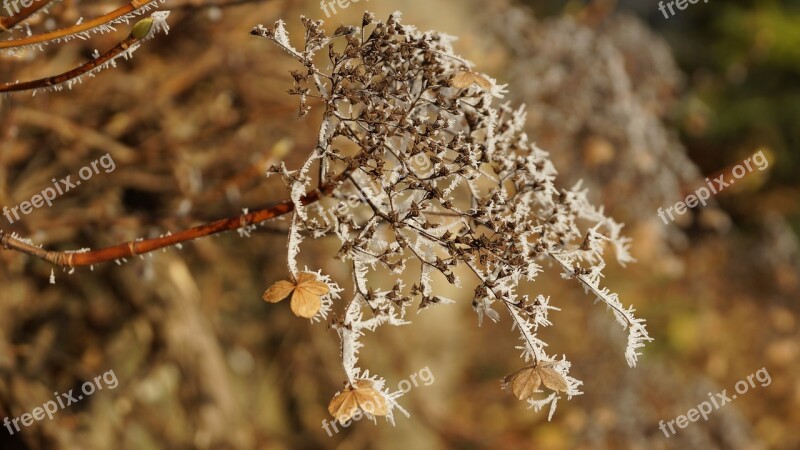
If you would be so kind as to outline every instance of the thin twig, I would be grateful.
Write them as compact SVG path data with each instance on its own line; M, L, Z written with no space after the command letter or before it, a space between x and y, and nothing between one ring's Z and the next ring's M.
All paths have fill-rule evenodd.
M16 14L9 17L0 17L0 33L11 30L17 25L22 22L48 4L53 0L33 0L29 6L25 7Z
M0 93L31 90L55 86L77 78L95 69L125 52L128 48L139 40L130 34L129 36L105 53L97 58L87 62L73 69L58 75L24 82L12 82L0 84Z
M129 3L108 13L78 25L42 34L19 39L0 41L0 50L34 45L64 38L68 36L79 34L118 20L124 16L153 3L158 0L134 0Z
M91 75L113 65L116 59L123 57L130 57L133 52L138 49L142 42L151 38L156 32L168 30L165 20L170 12L156 12L149 18L139 21L133 28L130 34L122 41L102 55L73 69L58 75L25 82L12 82L0 84L0 93L53 88L57 89L60 85L65 84L71 87L72 83L79 81L80 77L87 74Z
M242 228L278 217L294 210L294 205L290 199L272 206L249 213L223 219L190 228L182 231L157 238L133 241L97 250L81 252L70 252L48 251L30 244L0 231L0 244L4 249L18 251L44 260L56 265L64 267L79 267L108 262L144 254L160 249L173 246L202 237ZM302 205L311 204L330 194L346 174L342 174L330 183L306 194L301 200Z

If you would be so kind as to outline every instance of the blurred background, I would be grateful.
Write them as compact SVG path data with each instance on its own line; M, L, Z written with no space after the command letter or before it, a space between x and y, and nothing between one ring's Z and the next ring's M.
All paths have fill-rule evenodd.
M553 326L542 332L553 353L569 355L574 376L584 381L584 394L562 402L551 422L500 388L500 379L521 366L508 318L479 327L469 302L424 311L408 326L367 335L361 360L395 385L428 368L432 382L415 385L400 401L411 417L398 416L396 425L363 421L329 434L322 426L331 397L343 384L336 335L323 324L313 325L261 300L263 289L287 275L285 223L280 220L244 239L234 232L132 260L67 273L57 269L50 285L50 265L16 253L0 250L0 417L17 417L111 369L120 382L13 434L0 427L1 449L495 449L629 448L634 449L800 449L800 346L798 322L800 291L800 5L793 1L700 1L666 19L655 1L361 0L328 17L316 0L166 0L171 32L146 43L134 58L67 91L37 95L17 94L0 99L0 204L14 206L107 152L117 167L9 226L3 218L1 227L52 249L96 248L173 231L287 198L280 180L263 178L264 166L282 160L295 169L317 141L318 114L297 119L297 99L286 94L295 64L268 42L248 34L253 26L283 18L297 34L300 15L324 20L330 32L340 23L358 25L367 7L381 19L400 9L406 23L459 36L455 50L509 88L508 101L528 104L528 134L552 156L564 188L582 179L592 199L625 224L638 262L626 268L610 267L605 283L647 320L652 341L636 369L624 363L625 335L608 312L570 281L540 277L535 294L551 295ZM118 32L14 55L0 54L0 81L31 79L64 72L120 41L129 31L121 25ZM724 172L761 150L770 164L666 226L656 214L705 184L704 178ZM668 438L658 427L724 389L733 394L735 384L763 368L772 379ZM34 34L117 8L107 2L63 0L30 22ZM334 259L338 240L304 244L301 261L346 282L349 272Z

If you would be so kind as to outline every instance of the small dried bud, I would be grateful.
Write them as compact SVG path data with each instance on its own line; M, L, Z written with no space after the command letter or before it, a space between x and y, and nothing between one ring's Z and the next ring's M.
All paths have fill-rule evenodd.
M375 17L374 13L370 12L365 12L362 19L362 27L365 27L373 23L375 19Z

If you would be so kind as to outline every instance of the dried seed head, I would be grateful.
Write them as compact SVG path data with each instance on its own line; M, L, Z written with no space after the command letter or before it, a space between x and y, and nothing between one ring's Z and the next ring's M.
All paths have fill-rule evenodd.
M628 260L626 239L619 235L622 227L589 203L586 190L557 188L556 173L548 154L529 141L525 131L525 110L498 100L504 92L489 77L463 69L471 64L455 54L448 37L402 25L396 13L386 22L375 22L370 29L351 34L344 26L329 38L315 22L305 20L306 42L302 48L293 48L282 21L271 30L258 26L254 32L273 41L303 65L294 75L292 93L300 98L301 112L307 113L311 97L324 105L317 142L311 155L296 172L277 167L292 193L294 208L288 255L290 271L295 274L301 240L333 235L340 240L337 259L348 265L353 278L353 295L335 326L342 341L342 364L349 380L364 379L358 360L359 339L379 325L400 325L409 319L408 308L416 299L421 310L452 302L438 284L440 279L456 286L476 282L473 305L478 316L498 320L497 305L506 306L524 342L523 358L541 362L553 359L536 333L538 327L550 326L548 300L529 301L524 290L549 264L539 264L547 258L559 272L568 271L605 303L629 326L628 362L635 363L638 348L648 339L643 322L622 306L615 294L601 286L605 242L612 244L620 261ZM517 373L506 379L517 398L529 398L541 385L558 392L567 391L574 381L567 377L568 362L556 369L544 363ZM318 166L337 200L306 205L300 200L314 185ZM337 417L349 417L358 406L358 386L349 388L333 400L330 412ZM298 296L296 287L290 293L298 298L296 311L306 316L317 310L318 293ZM385 276L386 270L398 276L395 290L376 288L373 275ZM288 294L286 285L269 290L268 300ZM411 267L419 271L419 278L402 283ZM317 65L326 52L328 60L323 68ZM367 14L362 23L372 23L372 16Z
M375 19L375 17L374 13L370 12L365 12L362 19L362 26L366 27L367 26L373 23Z

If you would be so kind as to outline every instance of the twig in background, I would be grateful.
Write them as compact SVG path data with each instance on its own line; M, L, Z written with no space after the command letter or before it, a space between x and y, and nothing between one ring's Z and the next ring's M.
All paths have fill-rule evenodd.
M70 88L81 80L84 75L93 76L97 73L110 67L115 67L116 61L120 58L128 59L140 47L141 43L151 38L159 31L169 32L166 21L169 11L155 12L150 18L144 19L135 25L130 35L107 52L90 61L59 75L23 82L12 82L0 84L0 93L32 90L34 95L39 89L52 90L60 90L64 87Z
M185 242L223 232L241 229L272 219L291 212L294 208L294 202L287 200L266 208L236 216L222 219L187 229L174 234L169 234L158 238L133 241L102 249L85 251L71 252L48 251L33 245L28 241L0 231L0 245L7 250L13 250L39 258L62 267L74 267L89 266L144 254L163 248L175 246ZM302 198L301 203L308 205L331 193L337 183L330 183L308 193Z
M76 39L85 39L94 33L104 33L116 30L113 25L121 23L126 23L152 9L156 3L164 0L152 0L146 1L134 0L128 4L97 18L66 28L51 32L19 39L0 41L0 50L18 49L24 47L32 47L41 48L49 42L61 43Z
M8 17L0 17L0 35L4 32L12 29L35 13L49 4L53 0L32 0L32 2L29 6L25 7L16 14Z

